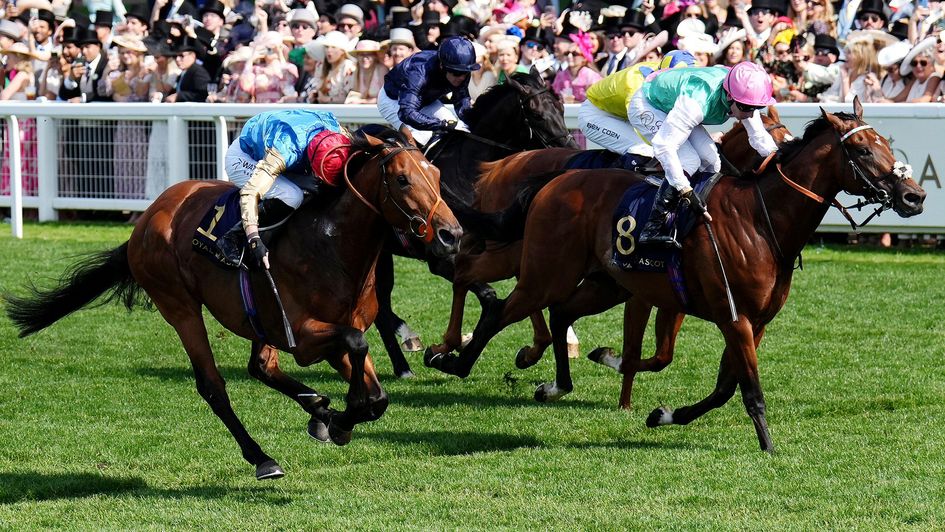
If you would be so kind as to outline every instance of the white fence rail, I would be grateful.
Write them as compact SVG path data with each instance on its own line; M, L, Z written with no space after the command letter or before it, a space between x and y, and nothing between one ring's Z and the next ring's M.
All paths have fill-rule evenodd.
M91 103L85 104L8 102L0 104L0 115L6 122L3 132L2 179L0 186L0 207L11 207L14 237L22 238L22 207L38 209L40 221L56 220L60 209L75 209L143 211L166 186L187 179L226 179L223 163L224 152L247 118L260 112L288 106L242 104L209 104ZM868 230L919 233L945 233L945 210L937 208L945 198L937 168L945 169L945 153L942 134L945 124L945 104L885 105L866 105L866 119L892 142L897 157L913 165L917 181L927 190L926 213L905 221L888 212L871 224ZM374 106L324 105L314 106L335 113L341 123L353 126L383 121ZM809 104L786 104L779 106L782 120L796 135L802 132L805 123L819 115L819 106ZM831 212L820 228L825 231L846 231L849 227L838 213ZM565 106L568 127L577 128L577 105ZM827 106L828 110L850 110L848 106ZM8 142L17 137L21 142Z

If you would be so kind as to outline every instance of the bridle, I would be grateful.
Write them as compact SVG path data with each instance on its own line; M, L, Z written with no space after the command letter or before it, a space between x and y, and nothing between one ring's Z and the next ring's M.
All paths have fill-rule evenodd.
M527 111L527 105L530 100L542 94L551 92L551 88L546 85L541 88L534 91L529 94L524 95L519 91L519 102L524 114L525 120L529 133L529 140L536 138L539 140L544 148L551 148L559 146L553 143L561 139L568 141L573 141L573 135L569 132L553 137L549 141L540 131L534 127Z
M436 199L433 206L426 218L410 213L395 200L391 192L390 181L391 176L386 172L386 165L396 156L402 152L413 151L420 151L416 146L398 144L394 146L386 145L376 153L370 153L364 150L351 154L345 162L343 175L346 183L354 195L377 215L382 216L379 208L371 204L355 187L349 178L348 167L351 161L359 152L370 156L369 160L380 156L377 162L382 176L385 192L385 196L381 203L390 202L408 220L408 227L411 234L427 243L432 241L435 232L431 230L432 224L432 219L437 209L443 201L441 196L426 173L413 157L409 158L435 195ZM332 148L329 152L346 147L351 145L345 145Z
M863 124L853 128L842 135L835 131L840 149L850 168L855 180L861 182L866 190L862 200L849 206L844 206L835 198L830 205L836 207L844 216L851 225L854 231L866 225L875 217L885 211L893 208L893 202L888 192L878 187L872 180L867 177L866 173L857 162L857 158L851 154L845 141L858 132L875 129L871 125ZM826 203L825 199L792 180L785 174L779 162L776 166L781 178L784 182L807 197L821 204ZM897 185L908 177L905 172L897 172L898 164L894 164L893 170L881 176L877 176L874 180L879 181L893 180L893 186ZM868 205L878 205L870 215L861 223L857 223L849 212L850 208L859 210Z

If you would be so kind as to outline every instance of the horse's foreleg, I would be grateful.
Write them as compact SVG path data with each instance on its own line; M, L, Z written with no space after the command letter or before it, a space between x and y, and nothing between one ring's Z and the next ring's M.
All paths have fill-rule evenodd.
M382 251L378 259L375 271L375 289L378 305L378 310L374 324L378 331L392 364L395 375L402 378L409 377L413 375L396 335L399 331L408 336L407 331L413 334L414 339L405 341L420 343L418 338L394 312L392 308L391 296L394 284L393 258L391 253Z
M553 339L552 334L546 323L542 312L538 311L533 313L529 316L533 330L533 344L530 346L525 346L520 349L516 355L515 360L516 367L520 369L525 369L530 367L537 363L542 357L547 347L552 344Z
M734 395L738 382L732 367L733 363L730 351L727 347L721 360L716 386L709 396L695 404L674 410L667 406L662 406L651 412L646 421L646 425L651 428L663 425L674 424L685 425L702 416L710 410L722 406Z
M545 383L539 386L535 393L536 400L544 402L556 400L574 389L570 373L570 363L568 355L567 336L568 328L578 319L585 316L601 313L626 300L629 295L627 291L615 283L612 278L604 274L589 275L565 302L549 307L551 335L556 366L556 375L554 383Z
M329 439L327 427L331 415L328 406L330 402L327 396L321 395L311 388L285 374L278 365L278 351L273 347L254 341L251 348L251 354L248 366L249 374L271 388L275 389L298 403L311 417L308 426L308 432L310 436L325 443Z
M345 410L334 414L329 425L329 434L333 442L339 445L344 445L350 441L354 425L366 421L376 420L382 416L388 405L388 398L377 378L374 366L368 355L368 346L363 334L360 330L353 328L346 328L339 333L338 339L343 346L342 350L347 352L347 356L334 356L329 358L329 362L349 383Z
M425 358L439 354L449 353L461 346L462 327L465 305L465 300L468 290L467 286L456 283L452 285L452 302L449 321L446 330L443 335L443 343L430 346L426 351Z
M198 307L184 312L171 310L180 307L180 303L167 304L162 300L154 299L154 302L165 318L176 330L190 359L196 379L196 385L198 392L228 429L238 444L245 459L256 467L256 478L260 480L283 477L284 472L277 462L267 455L249 434L233 410L225 388L225 382L215 363L204 322Z

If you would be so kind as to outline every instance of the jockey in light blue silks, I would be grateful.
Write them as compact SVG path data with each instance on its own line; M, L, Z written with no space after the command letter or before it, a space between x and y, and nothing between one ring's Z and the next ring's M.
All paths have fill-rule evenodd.
M257 263L268 268L268 252L258 233L259 201L266 199L269 214L281 213L286 215L300 206L303 199L303 191L294 181L313 175L329 185L336 185L349 155L350 138L345 134L332 112L294 109L290 110L265 112L254 116L245 123L238 138L230 145L225 157L225 167L229 180L240 187L240 207L244 230Z
M437 51L421 51L407 58L386 75L383 89L379 92L377 105L381 115L396 129L407 128L412 136L422 144L428 143L434 131L447 131L455 128L466 129L465 125L460 122L471 107L468 85L471 72L482 67L476 63L476 55L472 42L462 37L450 37L441 42ZM441 103L439 99L452 92L451 102L456 110L455 114Z

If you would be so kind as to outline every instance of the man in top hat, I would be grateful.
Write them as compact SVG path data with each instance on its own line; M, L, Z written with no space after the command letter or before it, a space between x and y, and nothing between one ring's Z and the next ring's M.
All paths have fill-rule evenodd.
M32 62L34 72L36 76L37 87L48 66L48 57L55 47L52 37L56 27L55 16L52 11L42 9L37 11L37 15L29 20L29 29L33 37L36 57Z
M149 33L150 23L150 14L147 8L147 4L142 3L131 5L125 16L126 20L124 29L124 33L128 33L143 38L147 37Z
M539 26L531 26L525 31L524 36L519 44L520 48L520 65L529 68L548 55L553 43L554 35L550 30Z
M363 28L364 13L360 7L354 4L343 4L339 10L337 16L337 30L345 34L347 38L351 41L351 47L353 48L360 36Z
M424 4L424 13L432 12L437 14L438 18L437 22L444 24L447 23L451 15L452 10L456 5L458 0L427 0Z
M63 80L63 87L74 95L77 88L78 90L77 96L70 99L70 101L80 101L84 97L84 101L91 102L113 101L111 97L100 93L98 80L103 79L105 69L107 65L107 60L102 53L102 44L99 40L96 32L78 26L74 35L75 43L80 47L81 53L72 64L72 68L69 76Z
M112 29L114 22L115 14L111 11L100 10L95 13L94 29L98 40L101 44L103 48L107 50L111 46L112 33Z
M747 12L748 24L746 28L750 36L754 38L757 43L765 43L771 35L771 30L777 18L784 15L786 11L786 2L779 0L754 0Z
M635 48L639 45L648 31L658 32L658 26L648 27L646 23L646 14L641 11L635 10L629 10L626 14L620 21L620 31L622 35L623 43L627 50L623 68L629 66L637 60Z
M212 80L219 80L224 54L223 45L230 33L224 26L227 7L218 0L210 0L199 10L203 26L194 28L195 34L206 52L200 57L204 67L210 75Z
M830 97L829 88L834 87L835 96L839 96L839 82L841 74L841 66L837 61L840 53L836 39L826 34L816 34L814 42L814 55L810 61L795 61L795 68L799 73L803 73L804 86L798 91L792 92L793 101L803 102L812 99L816 100L818 96Z
M596 65L598 69L604 77L608 76L624 68L625 64L625 60L628 50L624 43L623 34L620 28L621 24L621 17L617 17L605 16L603 26L607 56L597 61Z
M409 10L405 7L399 6L390 8L390 20L388 25L390 29L397 28L407 28L412 21L412 17Z
M165 101L173 103L194 102L205 102L208 95L207 85L210 81L210 75L204 67L196 62L200 47L196 40L186 35L175 50L175 61L181 72L178 78L174 93L168 96Z

